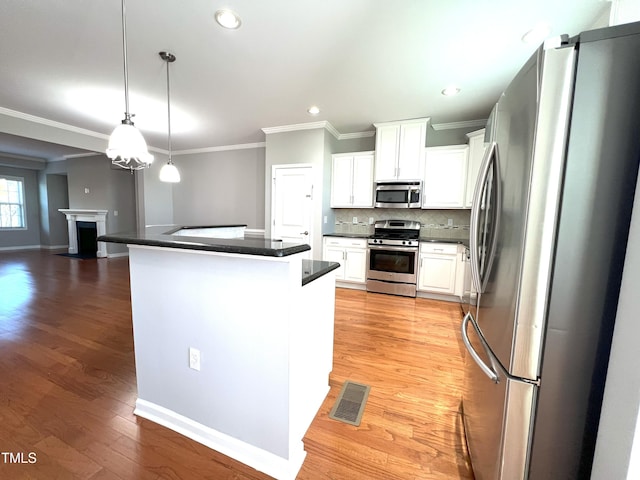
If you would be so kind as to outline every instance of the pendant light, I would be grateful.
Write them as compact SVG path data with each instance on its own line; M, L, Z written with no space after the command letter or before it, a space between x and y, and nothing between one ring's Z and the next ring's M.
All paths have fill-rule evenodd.
M128 76L125 1L126 0L122 0L122 21L123 43L124 75L125 99L125 117L120 124L113 131L110 137L106 155L111 159L113 164L132 171L148 167L153 160L153 156L148 152L146 143L142 135L136 127L131 119L135 115L129 114Z
M165 182L174 183L180 182L180 175L178 170L172 161L171 134L171 122L170 99L169 64L176 60L176 56L168 52L159 52L160 57L166 62L167 70L167 102L168 124L168 163L161 168L159 176L161 181Z

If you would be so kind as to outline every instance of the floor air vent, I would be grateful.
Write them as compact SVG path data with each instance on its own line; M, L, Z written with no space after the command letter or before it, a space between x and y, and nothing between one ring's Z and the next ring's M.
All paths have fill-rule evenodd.
M370 390L369 386L349 381L346 381L343 386L334 406L329 414L330 418L347 423L352 425L359 426L364 409Z

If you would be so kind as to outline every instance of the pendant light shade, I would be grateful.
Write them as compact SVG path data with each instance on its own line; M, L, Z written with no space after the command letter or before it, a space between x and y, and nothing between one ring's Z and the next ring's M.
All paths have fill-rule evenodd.
M160 172L159 177L162 182L175 183L180 182L180 174L176 166L172 163L167 163L161 168Z
M125 0L122 0L122 21L123 43L124 75L125 99L125 117L120 124L113 131L110 137L106 155L111 159L113 164L132 171L141 169L149 166L153 162L153 157L148 151L146 143L142 135L135 126L131 119L133 115L129 113L128 77L127 54L126 25Z
M159 177L162 182L176 183L180 181L180 175L178 170L172 161L171 128L170 90L169 64L176 60L176 56L168 52L159 52L159 56L166 62L167 70L167 94L168 140L168 157L169 155L168 163L161 168Z
M153 162L153 155L149 154L145 140L137 128L132 124L128 124L123 122L114 129L110 137L108 147L106 151L107 156L111 159L113 164L125 168L134 170L144 168Z

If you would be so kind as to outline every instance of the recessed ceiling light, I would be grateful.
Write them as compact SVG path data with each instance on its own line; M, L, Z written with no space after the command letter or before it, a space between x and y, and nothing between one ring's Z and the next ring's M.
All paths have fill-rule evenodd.
M234 12L228 9L222 9L215 12L215 18L218 24L225 28L230 29L235 29L239 28L241 24L241 20L239 16Z
M548 37L551 32L551 27L548 23L544 22L540 22L527 32L521 37L522 42L529 44L536 43L534 44L540 43Z
M454 96L460 93L460 88L459 88L455 86L449 86L442 90L442 95L449 96Z
M314 105L307 109L307 112L311 115L318 115L320 112L320 108Z

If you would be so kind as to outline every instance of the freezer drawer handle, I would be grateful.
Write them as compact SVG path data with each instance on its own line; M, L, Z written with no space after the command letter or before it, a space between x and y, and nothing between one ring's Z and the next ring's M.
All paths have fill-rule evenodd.
M474 321L470 312L468 312L465 316L462 322L462 337L464 345L474 360L485 374L495 383L499 383L499 378L495 371L485 364L473 347L469 339L467 331L467 326L470 322L478 335L482 336Z

